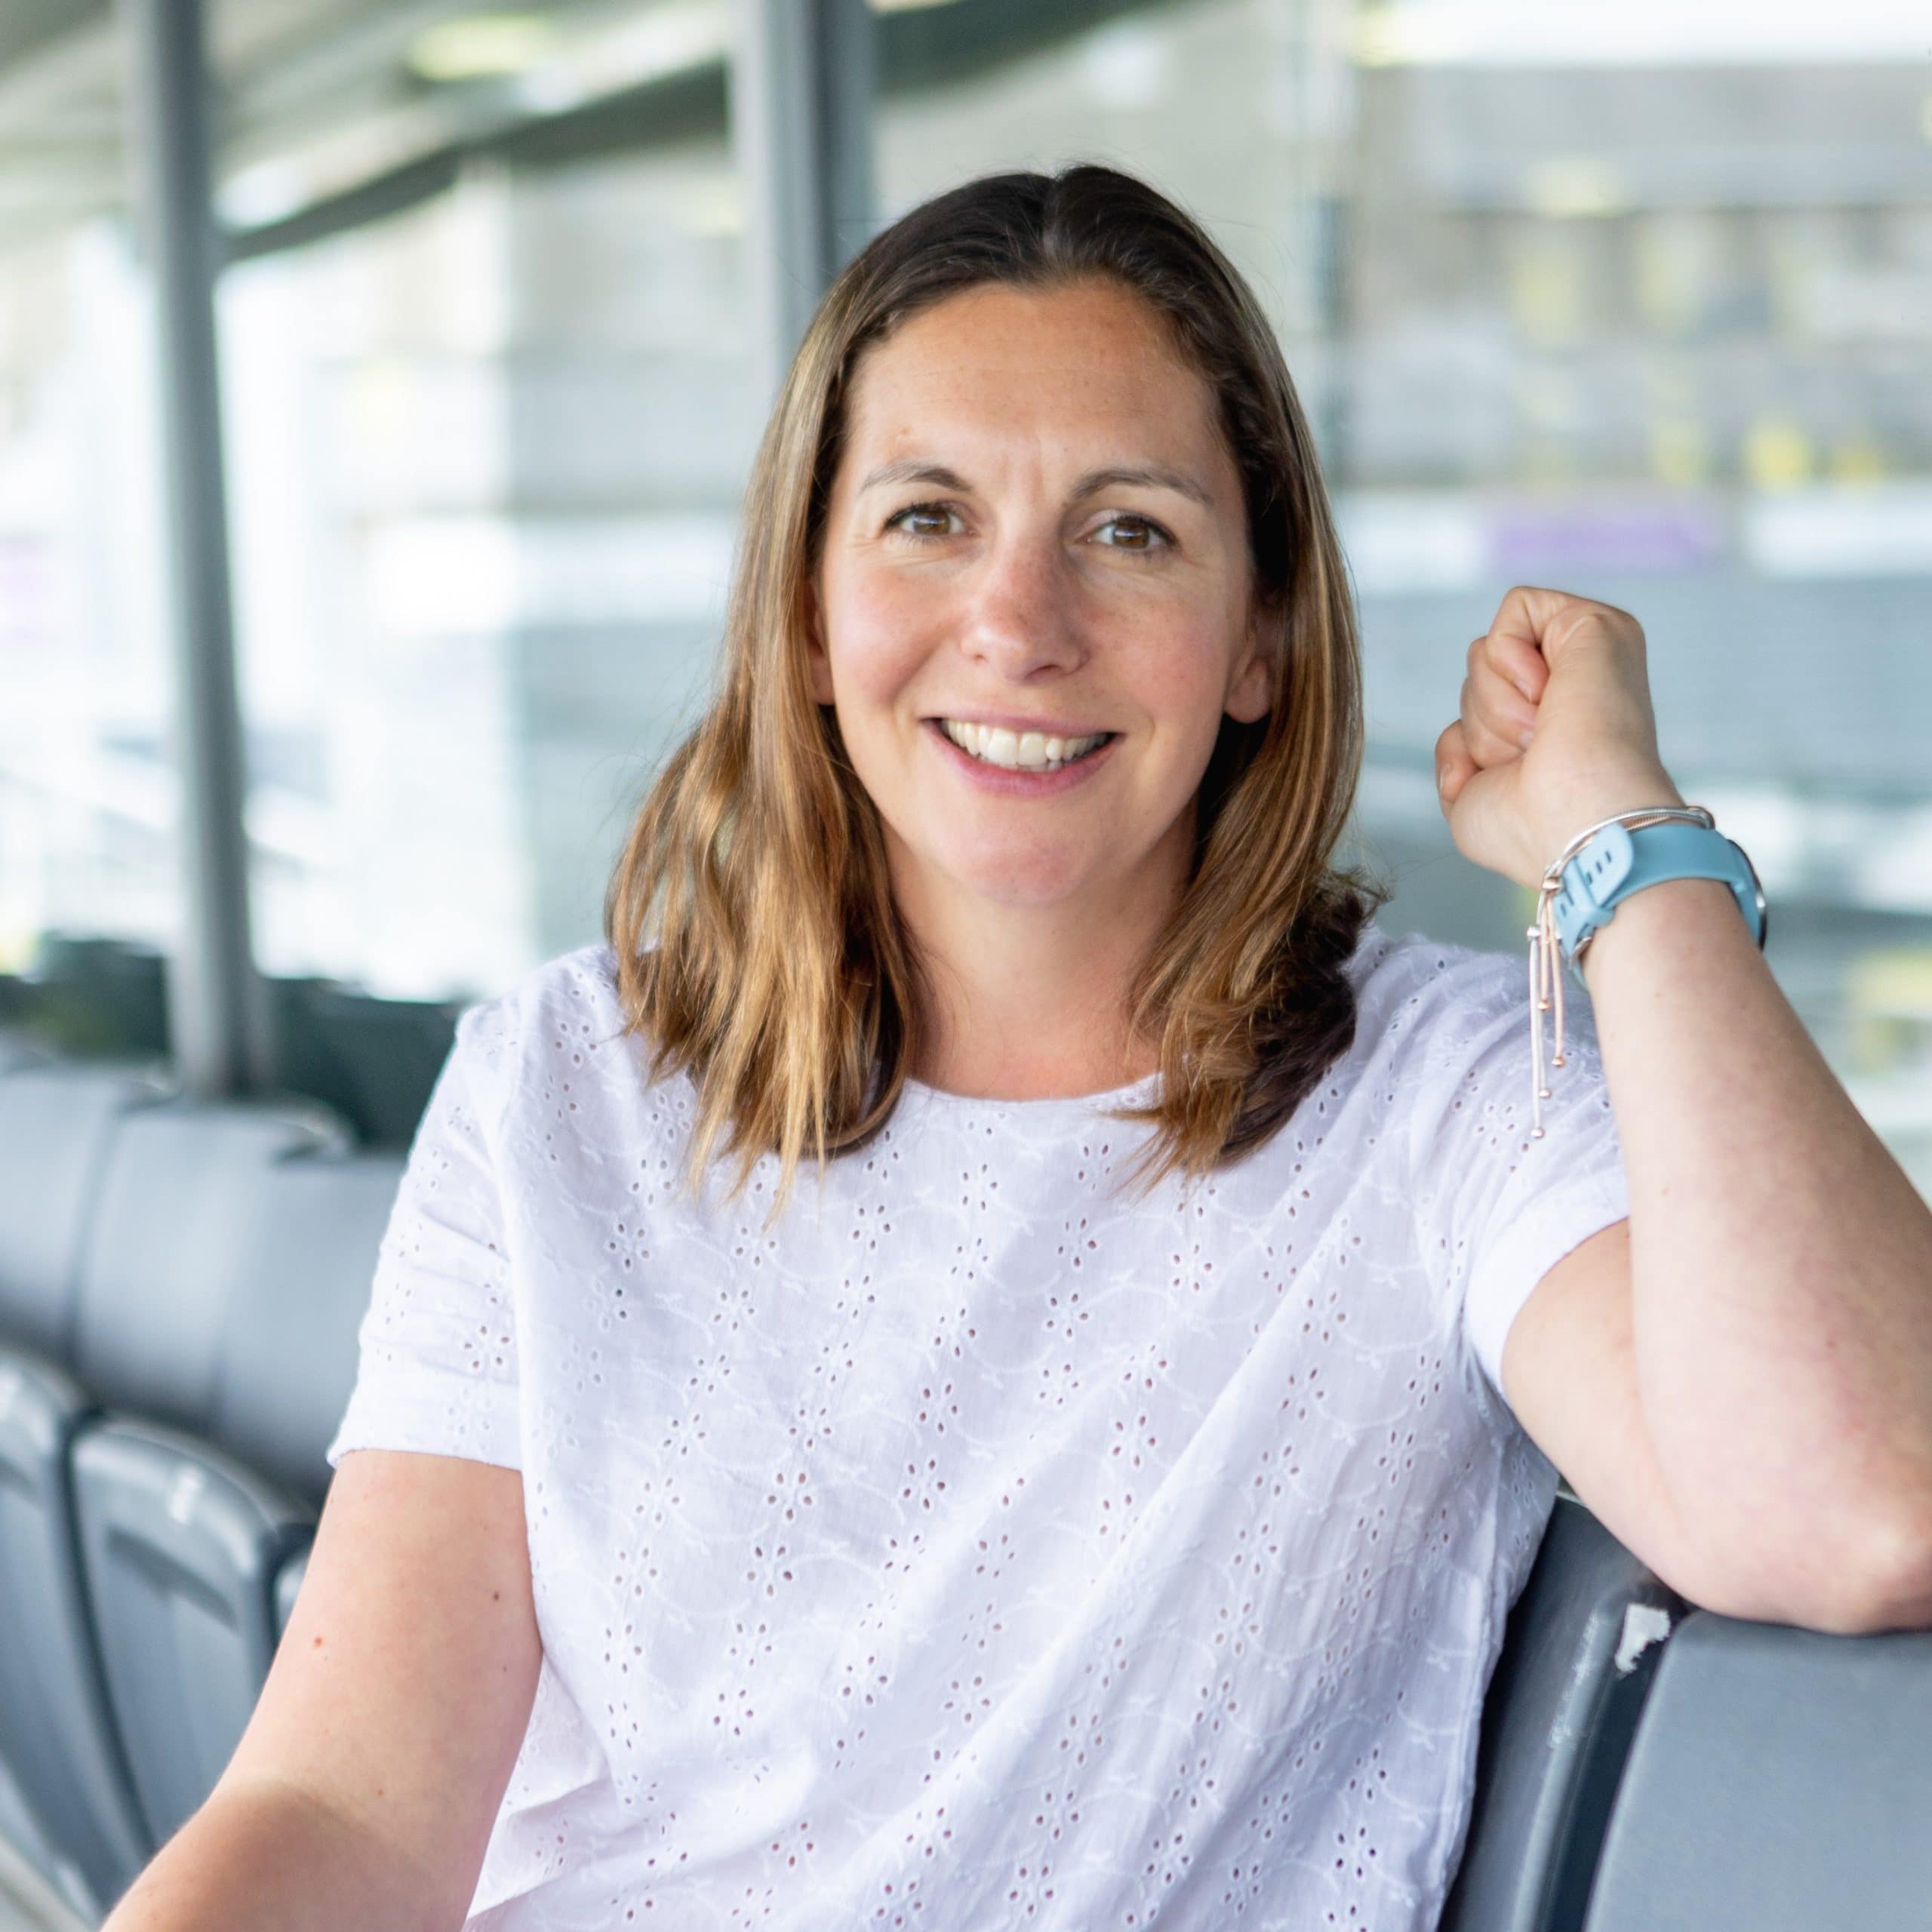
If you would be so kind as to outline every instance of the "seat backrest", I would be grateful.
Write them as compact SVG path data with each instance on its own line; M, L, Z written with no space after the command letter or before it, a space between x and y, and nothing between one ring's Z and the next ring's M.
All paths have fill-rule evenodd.
M1537 1558L1513 1608L1484 1703L1472 1816L1458 1871L1440 1921L1442 1932L1569 1932L1580 1920L1617 1777L1664 1638L1687 1607L1573 1497L1558 1493Z
M1666 1644L1637 1729L1603 1846L1583 1932L1657 1932L1659 1927L1697 1927L1699 1932L1819 1932L1819 1928L1932 1927L1932 1632L1897 1631L1856 1636L1729 1618L1700 1609L1689 1615Z
M100 1401L194 1430L208 1426L229 1297L233 1293L242 1233L261 1186L261 1169L291 1153L324 1146L346 1150L349 1136L340 1120L318 1106L240 1102L203 1103L186 1099L129 1114L112 1138L82 1253L75 1298L72 1365Z
M66 1361L72 1344L71 1312L78 1269L111 1140L124 1114L166 1100L168 1091L146 1072L125 1065L54 1063L17 1064L0 1075L0 1337L37 1349L54 1360Z
M463 1003L382 998L324 980L297 978L269 981L276 1041L277 1079L285 1088L318 1097L352 1124L359 1143L368 1147L408 1149L450 1049Z
M20 1066L47 1063L53 1057L50 1050L29 1034L0 1023L0 1075Z
M145 1056L164 1062L172 1051L168 995L170 960L161 948L149 943L118 937L42 931L37 943L35 976L29 994L35 1028L66 1055L84 1057L131 1058Z
M379 1250L398 1193L407 1157L401 1150L359 1150L302 1154L267 1164L259 1171L238 1220L208 1432L213 1441L320 1509L331 1473L324 1456L350 1396L358 1367L360 1325L370 1304Z

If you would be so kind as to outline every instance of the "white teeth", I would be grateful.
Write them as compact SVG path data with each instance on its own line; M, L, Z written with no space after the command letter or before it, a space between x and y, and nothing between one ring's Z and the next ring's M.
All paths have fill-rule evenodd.
M971 755L1008 768L1051 771L1074 760L1099 745L1108 734L1100 733L1079 738L1064 739L1033 732L1017 734L1008 730L946 719L940 721L945 733Z

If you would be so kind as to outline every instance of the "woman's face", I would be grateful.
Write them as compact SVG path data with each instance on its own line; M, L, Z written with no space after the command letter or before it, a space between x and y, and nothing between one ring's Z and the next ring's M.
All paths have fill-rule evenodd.
M996 918L1001 908L1060 908L1067 917L1114 917L1133 894L1170 896L1185 878L1195 795L1224 714L1251 721L1270 703L1266 636L1251 625L1252 571L1239 475L1221 435L1212 390L1174 355L1142 299L1109 281L1046 295L985 285L914 316L858 365L816 575L811 675L817 701L834 705L847 752L882 819L895 891L908 912ZM1044 780L977 763L942 734L940 719L980 719L1075 734L1115 734L1098 753ZM1023 740L1004 749L1024 758L1040 749Z

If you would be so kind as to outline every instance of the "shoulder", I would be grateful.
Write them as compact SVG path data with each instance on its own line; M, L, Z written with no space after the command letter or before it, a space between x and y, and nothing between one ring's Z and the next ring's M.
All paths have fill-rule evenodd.
M1358 1033L1385 1091L1405 1113L1412 1145L1419 1150L1459 1115L1471 1115L1489 1126L1497 1127L1526 1095L1532 1076L1534 1038L1527 954L1479 949L1409 932L1372 954L1361 979ZM1598 1085L1593 1016L1586 996L1571 984L1565 988L1564 1045L1571 1061L1565 1104ZM1543 1014L1545 1053L1554 1050L1554 1015Z
M503 997L515 1004L518 1020L525 1030L561 1033L574 1039L598 1038L623 1026L623 1016L618 995L616 955L611 945L601 940L557 955L531 969Z
M1392 934L1371 919L1347 969L1357 988L1358 1010L1364 1030L1395 1046L1447 1048L1459 1051L1494 1029L1506 1016L1519 1019L1527 1011L1527 956L1481 949L1414 932Z
M466 1005L459 1016L451 1055L486 1106L499 1116L519 1091L560 1065L592 1066L601 1057L594 1051L623 1031L623 1016L617 994L615 953L608 942L598 941L558 954L531 968L501 992Z

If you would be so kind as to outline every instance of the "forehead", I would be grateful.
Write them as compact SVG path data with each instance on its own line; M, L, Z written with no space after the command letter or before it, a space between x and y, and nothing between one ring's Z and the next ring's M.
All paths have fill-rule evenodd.
M941 438L995 446L1014 437L1106 440L1147 455L1191 456L1205 466L1226 454L1214 391L1177 349L1164 319L1133 291L1097 281L1047 293L990 284L961 292L907 319L891 337L869 347L856 368L848 407L848 445L872 456L931 448Z

